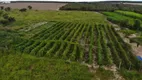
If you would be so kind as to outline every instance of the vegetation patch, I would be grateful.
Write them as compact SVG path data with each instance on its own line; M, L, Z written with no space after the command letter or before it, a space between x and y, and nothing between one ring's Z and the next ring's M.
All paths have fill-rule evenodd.
M127 16L126 16L122 14L120 14L116 12L103 12L103 14L107 16L107 20L108 20L114 23L119 25L123 28L128 28L134 30L138 30L136 31L142 30L142 24L141 20Z
M14 17L16 20L17 21L12 24L8 26L10 26L14 28L14 27L18 27L15 29L20 29L24 27L28 27L32 25L33 24L35 24L41 22L57 21L64 22L74 22L89 23L100 23L107 24L106 20L105 22L105 17L103 15L93 12L77 11L40 11L32 10L24 12L20 12L19 10L13 10L9 12L9 15Z
M55 80L91 80L93 76L93 74L89 72L87 67L79 64L80 63L75 63L73 62L69 63L65 61L57 59L43 58L39 58L28 55L19 55L20 53L15 55L13 54L2 56L0 56L0 79L5 80L19 80L17 79L24 80L42 80L48 80L46 79ZM2 54L1 52L0 54Z
M113 2L96 2L92 3L94 2L90 3L92 2L88 2L86 3L70 3L66 5L61 7L60 10L76 10L91 11L111 11L112 12L116 10L119 10L132 11L140 13L142 13L142 10L141 5L137 5L123 4L123 2L117 2L119 3L115 2L117 3Z
M23 53L27 53L35 56L44 57L61 58L67 60L74 61L85 62L91 64L95 62L93 61L97 62L97 64L101 66L103 65L110 66L114 64L118 67L121 66L121 68L132 69L139 69L139 63L135 56L132 54L131 49L121 38L116 32L113 27L108 25L94 24L83 23L67 22L55 22L57 23L46 29L44 29L30 37L29 38L28 40L26 39L21 42L15 46L16 51L19 51Z
M141 72L134 71L130 71L123 69L121 71L120 69L120 74L127 80L141 80L142 79L142 75Z

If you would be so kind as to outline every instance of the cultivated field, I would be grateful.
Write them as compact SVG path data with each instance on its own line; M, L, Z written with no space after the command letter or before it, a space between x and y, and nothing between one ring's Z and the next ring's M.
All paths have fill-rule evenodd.
M1 7L0 16L0 75L0 79L12 80L26 80L30 79L47 80L45 79L54 80L97 80L95 79L104 80L124 80L122 75L128 80L142 80L142 76L140 72L142 68L142 64L140 60L136 56L142 56L138 52L141 52L142 38L142 22L141 7L137 5L132 5L101 3L97 4L93 3L72 3L62 7L63 11L56 11L59 7L65 4L59 3L13 3L11 4L4 4L5 6L9 6L13 8L13 9ZM14 9L20 6L21 8L26 7L30 4L34 9L23 10ZM131 47L131 43L137 44ZM64 11L66 10L77 10L75 11ZM114 22L117 26L113 26ZM134 53L137 52L135 57ZM83 9L85 11L79 11ZM135 49L132 47L136 47Z
M65 3L11 3L7 4L0 4L0 6L9 7L13 8L11 9L16 9L27 8L28 5L29 7L29 5L33 7L34 10L57 10L61 7L67 4Z
M57 22L51 26L46 27L48 24L43 25L47 28L45 29L40 31L41 28L39 28L39 32L30 37L28 40L26 39L21 42L17 45L16 45L15 49L22 52L23 53L27 53L35 56L42 57L44 56L45 57L62 58L66 60L77 61L84 62L92 64L105 65L112 65L114 64L119 67L120 66L127 69L131 66L131 68L136 68L138 63L138 62L131 52L131 50L127 45L115 31L113 27L108 25L88 23L84 24L83 23L61 22Z

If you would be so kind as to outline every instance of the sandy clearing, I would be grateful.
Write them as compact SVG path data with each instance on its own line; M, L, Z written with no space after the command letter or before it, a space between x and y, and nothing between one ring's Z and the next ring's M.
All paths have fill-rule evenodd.
M0 6L9 7L13 8L11 9L16 9L27 8L27 6L31 5L32 6L34 10L59 10L59 8L67 4L65 3L10 3L8 4L0 4Z
M141 56L142 58L142 46L140 46L134 49L134 51L136 56Z

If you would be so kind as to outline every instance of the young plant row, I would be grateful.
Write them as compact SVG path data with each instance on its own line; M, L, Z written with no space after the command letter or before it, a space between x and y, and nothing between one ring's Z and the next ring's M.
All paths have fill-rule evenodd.
M52 41L51 42L41 41L32 41L30 40L27 42L24 41L23 43L25 43L25 44L21 46L20 45L18 46L17 44L18 49L16 50L22 51L20 52L30 54L32 55L41 57L45 56L46 57L53 57L58 58L69 59L73 61L79 61L83 60L83 51L81 47L82 46L80 46L77 44L73 44L65 42L59 42L61 41L56 42Z
M42 31L37 35L36 33L32 40L25 40L19 44L15 46L17 51L18 50L22 52L41 57L45 56L46 57L48 57L61 58L66 60L77 61L83 61L90 64L95 63L99 64L100 65L110 65L115 64L117 67L122 68L122 67L127 69L136 68L140 65L135 56L132 54L131 49L123 40L119 35L114 29L112 26L105 25L101 24L91 24L73 23L69 22L67 23L59 22L52 27L49 27L52 29L47 29L46 31Z

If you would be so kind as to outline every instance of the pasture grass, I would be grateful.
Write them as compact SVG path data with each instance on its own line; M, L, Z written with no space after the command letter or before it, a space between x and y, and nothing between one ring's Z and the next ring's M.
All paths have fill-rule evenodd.
M101 14L95 12L75 11L43 11L45 10L41 11L43 10L38 11L34 10L29 10L25 12L21 12L18 10L13 10L9 12L8 13L8 14L14 17L15 17L16 21L17 22L15 22L9 26L14 26L14 28L17 28L15 29L22 27L27 27L31 26L31 25L39 22L52 21L56 21L71 22L75 22L90 23L100 23L104 24L102 23L106 24L107 22L106 20L105 22L105 17Z
M19 54L13 55L15 54L9 54L11 55L6 55L0 56L0 79L3 80L91 80L91 79L93 76L94 75L90 72L89 71L87 67L78 63L72 62L71 63L60 59L40 58L39 58L32 56L24 54Z

